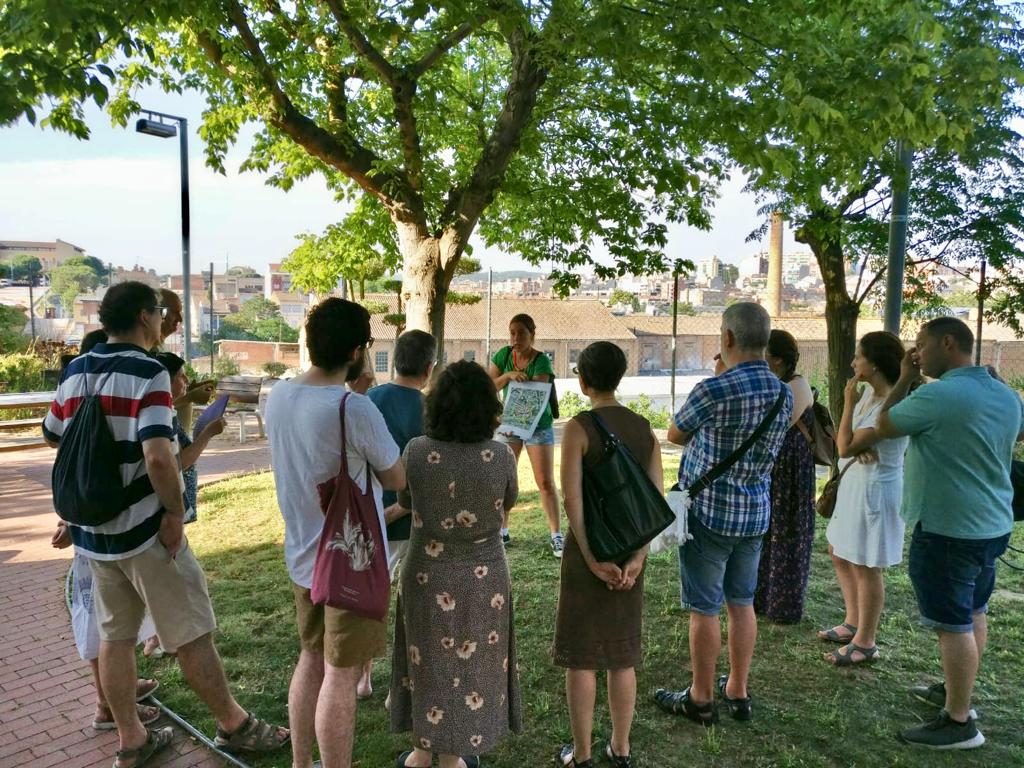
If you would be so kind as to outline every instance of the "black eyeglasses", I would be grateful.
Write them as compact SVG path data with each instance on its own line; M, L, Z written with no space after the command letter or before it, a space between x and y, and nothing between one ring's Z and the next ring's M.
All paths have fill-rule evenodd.
M578 366L574 365L571 370L572 374L578 376L579 374Z
M373 345L375 340L371 335L363 345L365 349L370 349Z
M157 305L150 311L159 311L161 319L165 319L169 313L169 307L162 305Z

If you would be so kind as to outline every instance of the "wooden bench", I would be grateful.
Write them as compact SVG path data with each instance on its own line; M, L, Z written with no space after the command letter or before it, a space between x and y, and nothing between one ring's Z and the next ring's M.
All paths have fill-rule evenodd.
M46 445L41 433L40 426L45 415L44 411L49 408L56 393L51 391L16 393L0 393L0 414L8 410L35 409L40 410L40 415L32 418L0 420L0 432L10 432L34 428L34 433L26 436L5 436L0 443L0 452L27 450L42 447Z
M39 429L44 417L40 417L12 420L0 421L0 432L7 432L23 430L32 428Z
M256 417L259 437L265 437L265 432L262 417L258 406L261 387L263 383L263 377L257 376L226 376L218 380L216 398L225 395L229 396L227 412L239 415L239 442L244 443L247 437L247 416L251 414Z

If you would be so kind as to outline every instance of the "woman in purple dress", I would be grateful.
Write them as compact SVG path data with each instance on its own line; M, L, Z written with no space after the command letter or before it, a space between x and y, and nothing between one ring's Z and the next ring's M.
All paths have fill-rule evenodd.
M815 469L809 438L813 420L813 394L807 381L796 372L800 354L793 335L781 330L772 330L767 351L767 361L773 372L793 390L795 424L790 427L776 461L772 475L772 509L769 529L765 536L760 559L758 584L754 604L756 613L776 623L797 623L802 616L815 528Z

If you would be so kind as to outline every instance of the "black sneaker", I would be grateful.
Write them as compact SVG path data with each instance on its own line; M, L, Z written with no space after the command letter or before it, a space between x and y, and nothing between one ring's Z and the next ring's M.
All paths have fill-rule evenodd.
M936 750L948 750L971 749L982 746L985 742L985 738L976 726L975 720L970 718L963 723L952 720L944 709L935 719L904 731L899 736L904 742Z
M675 715L682 715L706 727L712 726L718 722L717 708L713 699L707 703L698 705L690 697L690 688L688 687L684 690L675 692L660 688L655 692L655 701L661 709Z
M512 540L510 534L506 532L506 533L501 534L502 542L505 548L509 548L512 544Z
M731 717L735 720L740 721L750 721L752 718L752 703L749 695L745 698L730 698L726 693L726 689L728 681L728 675L723 675L718 679L717 686L719 692L726 704Z
M550 544L554 557L558 559L562 558L564 546L564 540L561 533L556 533L551 535Z
M946 691L944 681L930 685L920 685L911 687L910 691L912 696L921 702L941 708L945 708L946 696ZM974 720L980 719L977 712L973 707L969 711L969 717Z

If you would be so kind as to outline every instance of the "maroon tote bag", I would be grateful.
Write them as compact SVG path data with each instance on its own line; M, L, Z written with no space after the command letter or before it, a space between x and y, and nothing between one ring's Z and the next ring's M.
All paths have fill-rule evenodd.
M310 600L315 604L347 610L364 617L380 621L385 620L389 605L390 579L383 536L372 492L369 464L365 492L351 480L348 467L345 422L346 393L342 398L340 408L341 432L341 469L336 477L318 485L321 505L325 518L315 560Z

